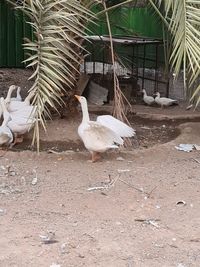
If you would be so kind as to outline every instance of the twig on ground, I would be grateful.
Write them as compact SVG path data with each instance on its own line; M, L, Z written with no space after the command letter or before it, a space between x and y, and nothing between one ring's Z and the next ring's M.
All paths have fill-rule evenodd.
M157 228L159 228L160 227L157 222L157 221L161 221L158 219L135 219L135 221L140 222L147 224L149 224Z
M87 189L87 191L91 191L100 190L105 190L106 189L107 191L108 187L106 184L105 186L101 186L91 187Z
M148 196L149 199L150 197L153 192L158 186L156 186L148 193L146 193Z
M200 164L200 161L198 159L192 158L191 157L192 160Z
M200 238L194 238L192 239L188 240L191 242L200 242Z
M48 153L56 154L60 154L59 155L64 153L62 152L58 152L54 150L50 149L49 151L48 149Z
M140 192L147 194L148 193L145 193L143 189L138 188L131 184L125 181L120 178L119 179L120 181L125 184L131 187Z
M146 192L142 189L138 188L131 184L125 181L120 178L119 179L120 181L129 186L133 188L139 192L146 194L148 198L150 197L153 192L158 186L155 186L150 192Z
M48 149L48 153L57 154L55 155L59 155L73 153L75 152L73 150L69 150L61 151L61 152L50 149L49 151Z
M104 185L105 186L97 186L88 188L87 191L103 190L108 190L115 185L116 181L118 180L120 175L118 175L115 179L111 179L109 174L109 183Z
M108 190L115 185L115 184L118 180L130 187L141 193L144 193L149 198L153 192L158 186L156 186L149 192L145 192L142 188L138 188L131 184L127 182L120 178L120 177L122 173L123 172L119 172L119 173L115 179L111 179L110 174L109 177L109 183L108 183L103 186L96 186L88 188L87 191L104 190Z

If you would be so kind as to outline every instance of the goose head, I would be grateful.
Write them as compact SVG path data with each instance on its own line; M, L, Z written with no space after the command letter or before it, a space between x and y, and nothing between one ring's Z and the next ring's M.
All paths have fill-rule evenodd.
M156 92L156 96L160 97L160 93L158 92Z
M144 89L143 88L142 93L143 97L146 96L147 96L146 90Z
M16 85L11 85L8 90L8 91L12 91L11 92L18 88Z
M86 110L87 108L87 101L85 97L77 95L75 95L75 96L81 105L82 109L82 110Z
M85 97L77 95L75 95L75 96L80 103L81 104L87 104L87 101Z
M11 85L8 90L8 94L11 93L18 88L16 85Z
M160 94L161 93L157 92L153 95L156 97L160 98Z
M12 92L17 89L17 86L13 85L11 85L8 90L7 97L6 95L5 101L6 103L10 102L11 98Z

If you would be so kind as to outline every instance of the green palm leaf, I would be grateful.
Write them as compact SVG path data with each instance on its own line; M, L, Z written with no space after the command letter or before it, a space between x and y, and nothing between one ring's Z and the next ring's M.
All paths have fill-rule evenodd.
M200 78L200 51L199 47L200 37L200 1L190 0L159 0L157 6L155 4L153 0L148 1L156 8L158 12L162 12L164 21L167 28L171 35L172 44L170 61L174 72L177 76L182 68L184 75L184 83L185 87L188 91L188 95L192 96L191 100L196 102L196 105L198 105L200 101L200 86L198 86L198 81Z
M33 102L33 104L37 106L35 131L34 132L34 141L37 140L37 147L39 151L39 124L40 122L45 129L45 118L50 116L49 107L56 109L57 104L61 105L63 102L61 97L63 92L69 96L75 83L77 74L81 60L82 59L79 52L83 49L79 40L84 40L84 30L86 26L86 23L94 17L89 8L97 1L58 0L24 0L22 6L16 7L23 11L29 18L29 23L33 30L34 36L34 40L25 40L24 49L29 52L29 57L23 62L27 64L27 67L33 67L33 73L29 79L34 79L34 83L31 89L35 91L35 96ZM9 1L14 3L15 1Z

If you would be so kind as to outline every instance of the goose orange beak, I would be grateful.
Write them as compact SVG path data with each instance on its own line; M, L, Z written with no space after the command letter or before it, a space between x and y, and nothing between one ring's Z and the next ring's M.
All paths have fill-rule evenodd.
M76 95L74 95L78 100L79 102L80 100L80 96Z

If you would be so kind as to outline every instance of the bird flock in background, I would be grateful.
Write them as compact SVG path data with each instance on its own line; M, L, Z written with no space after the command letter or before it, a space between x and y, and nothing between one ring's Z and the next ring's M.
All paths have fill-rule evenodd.
M147 95L146 90L144 89L142 90L143 96L143 100L147 105L152 106L153 104L157 104L158 105L162 107L160 108L162 108L173 105L178 104L178 101L170 98L164 97L160 97L160 93L158 91L155 95L155 98L152 96Z

